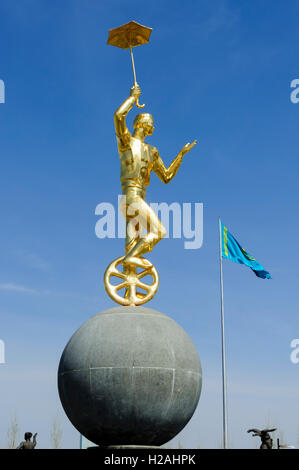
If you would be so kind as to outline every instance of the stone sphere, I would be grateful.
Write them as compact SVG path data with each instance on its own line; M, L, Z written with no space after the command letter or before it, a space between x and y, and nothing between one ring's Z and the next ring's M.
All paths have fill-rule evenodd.
M95 444L105 446L130 445L160 446L171 439L182 430L194 413L200 396L202 380L201 365L195 346L184 330L171 318L157 311L142 307L123 307L119 306L93 316L76 331L66 346L60 361L58 373L58 388L61 401L67 416L80 433Z

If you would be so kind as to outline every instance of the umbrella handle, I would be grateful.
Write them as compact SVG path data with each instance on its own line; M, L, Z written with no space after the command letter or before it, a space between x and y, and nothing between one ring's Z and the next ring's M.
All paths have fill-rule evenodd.
M139 102L139 97L137 97L137 99L135 101L136 106L139 108L144 108L145 106L145 104L140 105Z
M135 87L137 85L136 74L134 60L133 55L132 48L130 45L130 50L132 63L134 79L134 83ZM139 108L144 108L145 106L145 104L141 105L139 103L139 97L137 97L137 99L135 101L136 106Z

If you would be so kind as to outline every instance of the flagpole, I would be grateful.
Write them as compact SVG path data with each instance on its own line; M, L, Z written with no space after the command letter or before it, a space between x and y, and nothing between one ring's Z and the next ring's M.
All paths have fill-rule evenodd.
M226 385L226 366L225 343L224 320L224 313L223 290L223 280L222 257L222 241L221 224L221 220L219 216L219 245L220 267L220 280L221 302L221 323L222 345L222 382L223 404L223 445L224 449L227 449L227 437L228 433L227 430L227 408Z

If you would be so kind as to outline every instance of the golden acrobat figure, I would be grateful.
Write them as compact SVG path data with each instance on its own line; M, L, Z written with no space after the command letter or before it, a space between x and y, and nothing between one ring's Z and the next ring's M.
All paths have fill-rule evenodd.
M123 305L140 305L150 300L155 294L158 288L159 281L157 272L151 262L142 256L151 250L166 234L166 230L154 211L145 201L146 189L150 182L150 174L152 170L166 185L174 178L182 162L183 156L192 149L196 142L186 144L178 154L168 168L166 168L156 148L144 142L145 138L154 132L154 123L152 115L147 113L138 114L134 120L134 131L132 136L126 125L126 116L138 99L141 93L140 87L136 84L131 88L130 95L115 112L114 119L120 162L121 172L122 197L120 207L122 213L126 221L126 231L125 256L119 258L110 264L105 273L105 288L112 299ZM149 274L154 278L151 285L145 283L140 280ZM109 279L113 276L120 278L122 282L116 285L111 284ZM123 297L118 292L124 289ZM147 230L146 234L142 235L143 229ZM138 268L142 269L138 273Z
M146 143L145 138L153 133L154 123L152 115L147 113L138 114L134 120L134 131L132 136L126 125L126 117L134 104L139 108L144 108L138 103L141 91L137 81L132 48L147 43L150 37L152 29L135 22L131 21L117 28L110 30L107 44L130 50L134 77L134 85L131 89L130 95L115 112L114 119L121 169L122 198L120 208L126 222L126 232L125 255L114 260L107 268L104 277L105 288L110 297L121 305L141 305L151 300L157 291L159 284L159 279L157 271L150 261L142 256L148 252L166 235L166 229L150 206L145 202L146 188L150 182L150 174L153 170L163 183L167 184L174 178L182 162L183 156L192 149L196 142L186 144L172 162L170 166L166 168L156 148ZM152 276L152 284L144 282L146 276ZM120 279L120 283L116 284L110 281L114 277ZM145 229L146 234L142 235Z

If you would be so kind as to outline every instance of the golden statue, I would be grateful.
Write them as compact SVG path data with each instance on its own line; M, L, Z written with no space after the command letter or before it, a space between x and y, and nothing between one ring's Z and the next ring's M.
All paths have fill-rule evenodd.
M104 281L106 291L112 299L123 305L141 305L152 299L157 291L159 283L158 273L150 261L142 256L150 251L166 234L165 228L151 207L145 202L146 188L150 183L150 174L152 170L166 185L174 178L182 162L183 156L192 149L196 142L186 144L174 159L170 166L166 168L156 148L146 143L145 138L154 132L154 123L152 115L147 113L138 114L134 120L134 131L132 136L126 125L126 116L135 103L137 107L144 107L138 103L141 91L136 79L132 50L130 46L131 51L135 82L128 97L115 112L114 119L121 171L120 181L122 186L122 196L120 208L126 222L126 232L125 255L117 259L110 264L105 272ZM146 276L152 276L153 281L150 285L140 280ZM121 283L115 285L110 282L111 277L121 278ZM123 290L123 296L119 293Z

